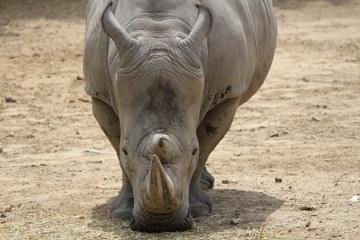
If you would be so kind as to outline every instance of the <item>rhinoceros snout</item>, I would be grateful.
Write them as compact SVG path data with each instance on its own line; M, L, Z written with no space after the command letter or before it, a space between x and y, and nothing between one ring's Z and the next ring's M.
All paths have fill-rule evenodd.
M192 227L193 223L193 219L191 215L190 210L183 212L179 211L171 215L159 215L151 213L145 211L137 212L133 211L133 217L130 222L130 226L133 231L152 232L167 232L184 231L188 230Z

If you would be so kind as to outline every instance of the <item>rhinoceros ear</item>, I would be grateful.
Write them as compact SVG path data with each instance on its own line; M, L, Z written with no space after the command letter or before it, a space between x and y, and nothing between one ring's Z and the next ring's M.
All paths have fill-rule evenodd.
M112 1L110 1L107 5L103 12L101 17L101 21L102 27L104 31L109 37L113 39L118 49L124 49L125 47L129 47L129 44L134 40L126 31L120 24L115 17L112 11Z
M203 41L210 31L212 26L212 16L209 9L206 7L202 5L197 5L198 9L198 15L197 20L193 28L190 33L186 38L182 40L183 44L188 46L194 50L199 51L200 51L201 45Z

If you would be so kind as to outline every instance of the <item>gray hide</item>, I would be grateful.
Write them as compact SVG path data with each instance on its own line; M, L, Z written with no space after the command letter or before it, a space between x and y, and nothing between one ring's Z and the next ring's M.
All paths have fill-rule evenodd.
M261 86L270 68L275 50L277 32L276 21L271 0L204 0L199 7L195 0L116 0L107 8L108 1L102 0L90 0L88 4L86 23L84 61L84 72L86 80L86 92L92 97L94 114L100 126L117 152L123 173L123 186L119 195L110 206L109 215L112 219L131 219L131 228L135 230L156 232L185 230L191 227L193 217L207 215L211 210L211 199L201 191L213 187L214 180L204 167L208 156L229 129L237 107L248 100Z

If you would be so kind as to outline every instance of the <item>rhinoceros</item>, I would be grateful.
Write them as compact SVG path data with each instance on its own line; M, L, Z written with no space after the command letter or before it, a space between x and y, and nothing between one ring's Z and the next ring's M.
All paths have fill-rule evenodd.
M87 8L83 67L86 81L85 91L92 97L93 113L98 123L115 150L122 170L122 187L119 194L109 206L109 217L114 220L130 220L131 230L155 232L188 230L192 226L193 218L209 214L212 209L211 199L202 190L214 187L214 178L207 170L205 164L210 154L229 129L234 117L237 107L247 101L260 87L266 78L273 59L276 44L277 30L276 19L271 0L205 0L201 2L194 0L115 0L111 2L103 0L90 0Z

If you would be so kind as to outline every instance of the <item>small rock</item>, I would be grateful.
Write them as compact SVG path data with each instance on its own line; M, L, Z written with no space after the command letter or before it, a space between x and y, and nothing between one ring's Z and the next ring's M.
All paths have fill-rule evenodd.
M311 120L318 122L320 122L320 118L319 118L315 116L311 118L313 119Z
M299 210L306 211L316 211L315 207L309 206L301 206L300 205Z
M0 216L2 218L6 218L6 217L5 213L1 213Z
M230 225L238 225L239 224L241 219L239 218L235 218L230 221Z
M314 228L308 228L307 231L317 231L319 229L312 227Z
M359 200L359 196L353 196L350 200L350 202L358 202Z
M11 212L14 207L15 206L11 204L10 206L6 207L4 212Z
M222 184L229 184L230 183L229 180L222 180Z
M288 130L284 130L283 129L282 134L286 135L290 133Z
M9 103L13 103L18 101L17 100L9 96L7 96L6 98L5 96L5 101Z
M3 153L3 149L4 148L0 147L0 153Z
M81 81L85 80L85 78L80 76L77 76L76 79L80 81Z
M310 221L306 223L305 226L306 227L310 227L311 223Z
M128 223L124 223L124 224L120 226L123 228L130 228L130 224Z
M327 105L316 105L316 108L320 108L327 109Z
M311 80L307 79L309 78L303 77L301 80L305 82L309 82Z
M15 137L15 133L12 132L8 134L7 137Z
M276 177L275 178L275 182L277 183L281 183L282 182L282 178Z
M91 149L81 149L85 152L96 154L105 154L102 152L97 150Z
M278 131L274 131L270 133L269 136L272 137L279 137L279 132Z

